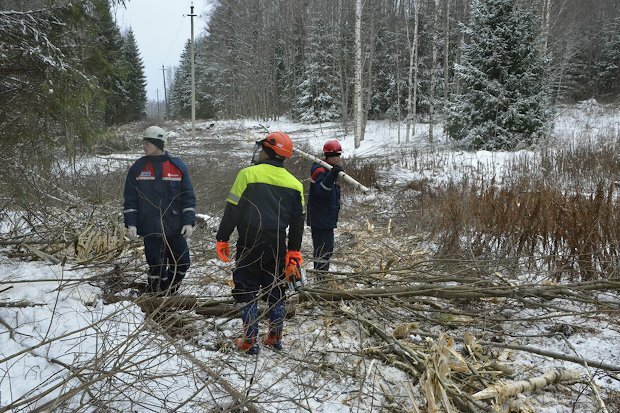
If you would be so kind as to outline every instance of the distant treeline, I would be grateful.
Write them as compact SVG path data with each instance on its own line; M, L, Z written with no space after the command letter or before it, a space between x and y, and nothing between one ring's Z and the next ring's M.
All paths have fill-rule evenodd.
M537 103L572 102L593 97L604 102L617 102L620 95L620 8L617 0L526 0L519 2L501 0L258 0L219 0L209 18L208 29L196 37L196 114L198 118L273 118L283 115L306 122L338 120L347 126L353 118L356 8L357 3L363 5L361 16L361 42L363 62L362 101L366 119L406 120L410 124L447 118L454 135L470 129L472 120L457 116L480 102L464 101L462 97L479 86L468 77L482 70L489 79L484 88L500 84L497 95L505 95L502 72L511 73L516 59L529 59L528 46L534 56L511 86L513 96L545 89ZM106 126L138 120L145 116L146 97L143 65L132 32L121 33L113 18L110 8L123 6L124 0L86 0L74 3L66 0L0 1L0 149L4 155L31 157L33 152L59 148L72 152L87 148ZM167 116L177 118L190 118L190 57L188 41L179 67L169 70ZM516 17L520 25L529 22L522 38L517 30L503 25L516 21L514 10L510 18L493 19L515 3L528 19ZM474 11L481 2L487 6L484 27L476 25ZM509 31L511 43L498 46L496 35ZM492 61L498 47L505 49L498 63ZM521 136L530 132L531 126L510 133ZM477 137L471 135L467 141L475 146ZM514 49L521 58L509 53ZM487 68L486 61L497 65ZM498 133L479 129L480 133Z
M413 111L425 117L431 112L442 113L455 96L463 92L462 81L454 69L463 64L464 47L470 46L471 37L466 29L471 23L473 10L478 2L498 9L508 4L517 5L534 20L536 43L527 45L531 38L516 33L515 44L505 44L506 49L523 46L519 41L543 54L545 65L545 85L551 102L568 102L594 98L604 102L617 102L620 95L620 7L618 0L524 0L519 2L494 0L364 0L362 22L364 108L370 119L405 119ZM220 0L210 18L207 31L196 39L197 117L272 117L284 114L303 121L349 120L352 112L354 72L355 0ZM168 92L171 114L176 117L190 117L189 84L189 42ZM495 26L497 33L505 28Z

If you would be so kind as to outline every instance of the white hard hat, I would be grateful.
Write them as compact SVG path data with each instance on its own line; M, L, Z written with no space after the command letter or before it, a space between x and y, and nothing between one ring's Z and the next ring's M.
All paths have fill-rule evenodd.
M146 128L143 133L143 139L151 139L160 140L163 142L165 139L166 133L161 127L155 126L151 126L147 128Z

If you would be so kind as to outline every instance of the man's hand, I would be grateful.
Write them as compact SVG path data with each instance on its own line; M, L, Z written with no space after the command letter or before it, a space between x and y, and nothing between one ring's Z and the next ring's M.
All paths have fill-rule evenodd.
M333 165L331 170L330 172L333 178L336 179L337 179L340 172L343 172L343 168L339 165Z
M136 240L138 237L137 232L137 228L134 226L128 226L127 229L127 236L132 240Z
M182 227L181 234L185 238L189 238L192 236L193 232L193 226L191 225L185 225Z
M226 241L216 241L216 252L217 256L221 261L225 262L229 262L230 260L230 247L228 242Z
M285 257L285 269L284 274L287 282L292 282L301 278L300 268L303 262L303 258L300 251L288 250Z

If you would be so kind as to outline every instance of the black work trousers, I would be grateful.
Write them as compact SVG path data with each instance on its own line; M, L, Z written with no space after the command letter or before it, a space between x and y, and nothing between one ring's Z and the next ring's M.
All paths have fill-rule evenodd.
M182 236L167 237L158 235L148 235L144 237L144 250L149 269L147 287L150 292L155 292L174 293L178 288L180 283L184 278L190 266L190 258L188 246L186 239Z
M233 280L234 284L233 297L236 302L243 303L251 302L261 298L273 305L285 299L285 291L283 279L283 274L286 249L286 231L260 231L250 227L245 230L240 230L236 250L236 265L233 271Z
M313 243L314 270L329 271L329 262L333 253L334 247L334 229L322 229L311 227L311 231Z

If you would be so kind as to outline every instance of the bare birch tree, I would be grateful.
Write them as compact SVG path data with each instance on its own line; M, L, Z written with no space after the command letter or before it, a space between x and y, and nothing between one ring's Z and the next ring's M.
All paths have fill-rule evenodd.
M462 47L464 40L464 31L460 29L459 32L457 45L456 58L456 64L460 66L462 59ZM463 6L461 20L462 22L466 22L468 18L468 0L463 1ZM460 93L460 80L458 76L454 76L454 93L459 96Z
M432 53L432 58L430 72L429 106L429 130L428 134L429 142L433 143L433 138L434 130L433 126L434 122L435 96L435 91L437 79L436 73L437 59L437 42L438 32L437 26L438 15L437 17L439 7L438 0L432 0L433 11L432 14L432 43L431 47Z
M350 108L349 104L350 90L350 74L351 66L349 62L347 42L348 35L347 30L348 25L346 24L349 18L348 13L348 9L343 1L341 1L337 11L339 16L338 21L339 35L338 33L339 43L343 46L337 49L335 66L338 73L338 79L341 92L341 123L345 135L349 134L349 122Z
M402 120L400 99L401 91L401 87L400 64L399 65L400 58L400 52L399 43L397 39L396 44L396 83L397 91L396 95L397 95L396 99L397 113L397 140L399 145L401 142L401 122Z
M413 0L413 15L414 19L413 40L411 40L409 32L409 24L407 20L407 27L406 25L407 35L407 39L409 43L410 54L409 65L408 90L407 109L407 121L405 142L410 143L410 136L415 135L415 131L417 115L416 113L417 107L416 103L417 99L417 84L418 48L418 25L419 21L418 19L419 13L418 0Z
M449 96L449 72L450 74L449 65L450 34L450 0L444 0L445 8L445 29L444 38L444 101L443 108L447 107Z
M363 92L362 78L363 72L362 47L361 29L362 11L362 0L356 0L355 19L355 80L354 87L355 109L355 138L354 145L357 149L363 139L365 122L364 123Z
M368 119L368 113L371 107L372 103L373 90L376 82L376 75L374 69L375 57L380 26L384 23L378 20L384 18L386 11L384 5L381 1L372 0L367 2L370 8L369 13L369 19L368 26L366 30L366 42L362 37L363 48L366 52L365 57L362 62L366 73L365 79L362 77L363 90L362 95L365 102L362 106L364 113L362 119L364 123L362 128L365 132L366 123ZM364 135L362 135L361 140L364 140Z
M542 48L542 52L545 56L547 48L549 37L551 11L553 0L541 0L541 26Z

